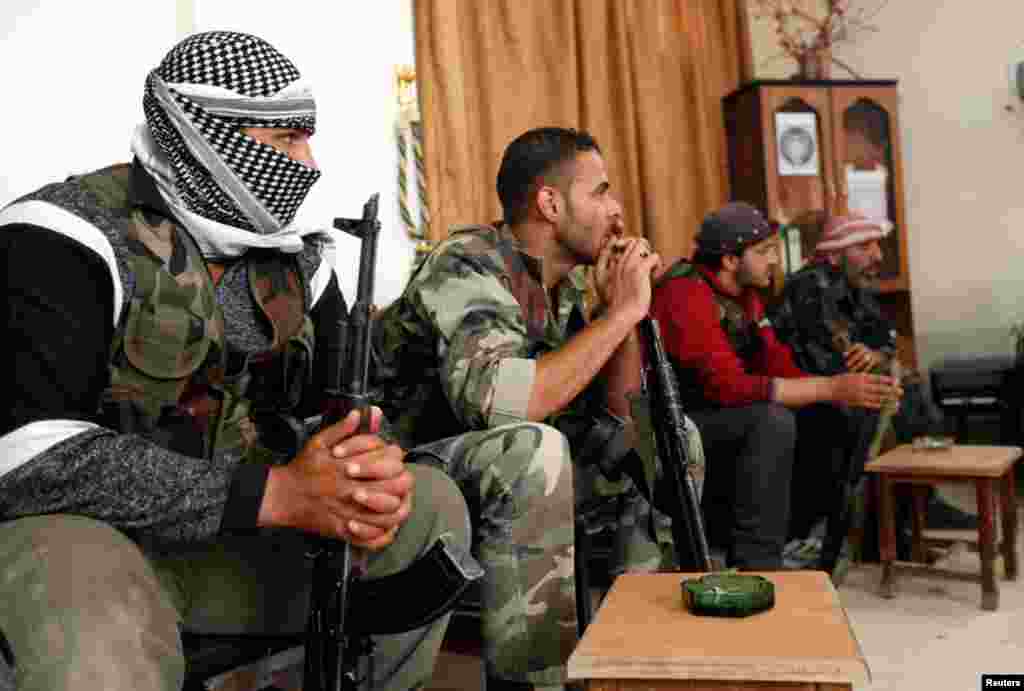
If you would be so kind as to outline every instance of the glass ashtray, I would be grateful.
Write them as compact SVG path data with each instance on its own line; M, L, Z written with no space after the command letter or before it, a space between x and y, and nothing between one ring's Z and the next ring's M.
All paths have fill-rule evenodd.
M955 441L953 437L949 436L936 436L926 435L914 438L912 445L913 451L923 451L944 450L949 449L954 445Z

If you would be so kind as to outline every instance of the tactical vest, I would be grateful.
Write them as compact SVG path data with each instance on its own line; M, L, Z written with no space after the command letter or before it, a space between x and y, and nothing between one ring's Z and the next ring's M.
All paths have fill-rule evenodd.
M744 362L754 355L762 346L758 325L748 318L741 304L727 296L721 294L707 276L689 261L682 259L677 262L663 275L661 282L676 278L692 278L700 280L709 286L719 310L719 323L733 349ZM696 372L672 360L684 406L689 409L705 408L709 405Z
M664 275L661 280L665 281L675 278L690 277L699 279L708 285L719 309L719 322L731 345L741 359L745 361L756 353L761 346L761 342L758 325L748 318L741 304L728 296L721 294L704 273L700 271L690 262L684 259L676 262Z
M263 455L253 418L268 411L292 408L299 402L312 357L312 324L306 316L306 293L295 258L277 253L256 253L246 258L250 292L272 331L272 344L268 352L245 356L227 351L223 314L215 296L215 286L197 245L186 231L168 218L133 205L131 165L121 164L41 189L34 198L56 204L92 223L106 234L118 255L119 265L129 273L125 304L111 346L111 377L101 405L101 422L114 429L147 437L165 448L200 458L236 449ZM67 202L77 198L86 204Z

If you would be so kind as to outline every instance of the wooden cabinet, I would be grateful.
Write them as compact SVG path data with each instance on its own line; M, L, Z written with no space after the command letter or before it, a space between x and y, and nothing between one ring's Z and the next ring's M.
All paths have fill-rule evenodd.
M882 245L884 255L880 301L897 329L901 362L915 369L916 363L911 310L901 146L899 136L897 81L834 80L818 81L765 80L750 83L725 97L723 104L729 155L729 173L733 200L744 200L764 210L770 219L800 228L803 257L810 257L829 217L858 209L875 216L884 214L895 226Z

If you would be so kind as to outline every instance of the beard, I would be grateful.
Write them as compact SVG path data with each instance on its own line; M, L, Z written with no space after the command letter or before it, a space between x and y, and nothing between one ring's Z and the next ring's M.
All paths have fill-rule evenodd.
M574 210L570 203L567 207L566 222L559 232L559 241L562 246L573 258L577 265L595 265L602 250L607 242L612 239L605 233L600 240L595 241L593 227L580 223Z
M745 261L741 261L737 270L737 283L741 288L745 288L749 287L762 289L771 287L773 275L771 270L767 268L764 276L758 276L748 265Z
M864 267L855 267L845 261L845 273L849 282L854 288L872 293L877 292L880 288L880 280L881 263L873 263Z
M603 245L594 247L590 242L589 244L587 236L579 233L578 235L567 235L561 244L577 265L592 265L596 264Z

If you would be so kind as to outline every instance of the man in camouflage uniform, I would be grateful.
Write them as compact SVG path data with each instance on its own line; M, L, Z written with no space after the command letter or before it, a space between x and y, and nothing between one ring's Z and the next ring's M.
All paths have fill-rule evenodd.
M135 160L44 187L0 210L0 292L3 296L3 341L10 347L0 366L0 636L0 677L23 691L82 689L179 691L186 671L179 628L201 633L300 633L305 629L311 573L306 532L344 541L368 553L365 577L371 580L403 570L442 538L468 556L470 527L465 503L452 481L437 470L405 463L403 449L378 437L379 410L361 434L357 413L282 452L281 464L261 463L275 454L266 435L269 420L301 419L318 409L327 374L324 357L311 360L346 315L327 237L290 224L298 206L319 174L308 146L315 122L313 97L290 61L257 36L211 31L184 39L147 77L143 102L147 117L131 142ZM398 691L421 686L429 679L448 619L441 618L415 631L376 639L376 687ZM546 467L524 474L525 481L547 488Z
M618 464L632 450L629 393L640 390L640 347L635 326L648 311L652 274L661 262L643 238L624 239L621 207L611 193L600 149L588 134L558 127L527 131L507 146L496 182L505 217L501 223L458 228L425 259L400 298L383 312L377 329L380 382L399 432L417 444L468 429L487 430L466 435L493 437L510 422L547 421L567 433L576 462L593 464L581 470L577 492L604 468L611 481L621 481ZM561 494L565 502L543 530L511 553L505 537L491 528L488 501L495 491L495 467L483 457L475 468L445 462L480 519L479 558L487 571L483 619L489 688L520 688L494 678L544 685L563 681L571 629L533 629L528 622L557 606L567 624L571 621L573 568L572 494ZM491 579L494 549L502 556L499 566L549 551L556 555L558 571L523 573L517 585L503 585L500 570ZM594 265L599 316L584 322L585 269ZM508 629L506 613L520 610L526 628ZM657 566L659 554L647 552L646 567ZM523 502L516 491L505 501Z

